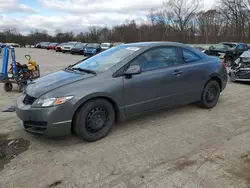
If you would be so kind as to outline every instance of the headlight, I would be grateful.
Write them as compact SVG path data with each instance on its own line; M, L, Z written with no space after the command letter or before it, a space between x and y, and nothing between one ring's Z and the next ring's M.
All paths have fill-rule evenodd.
M55 106L63 104L67 102L73 98L73 96L68 96L64 97L54 98L37 99L35 103L34 102L33 107L38 108L44 107L48 107Z

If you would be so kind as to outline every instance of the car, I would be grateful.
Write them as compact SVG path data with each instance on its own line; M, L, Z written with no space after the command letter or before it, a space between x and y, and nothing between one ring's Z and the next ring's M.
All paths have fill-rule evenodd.
M114 42L112 45L114 46L112 47L117 46L122 44L126 44L123 42Z
M229 68L233 63L244 51L248 50L248 46L246 43L234 42L221 42L221 43L210 46L208 50L205 50L205 52L206 54L220 57L220 58L225 60L225 63Z
M77 54L83 55L83 53L84 49L87 44L88 43L82 43L81 42L77 43L71 50L71 53L72 55Z
M58 44L55 48L55 51L58 52L62 52L62 46L63 46L67 43L62 43Z
M86 56L90 56L95 55L101 52L102 51L101 46L99 43L88 43L85 47L83 55Z
M103 51L108 49L112 47L114 45L111 43L101 43L101 50Z
M35 48L41 48L41 46L44 45L42 44L46 42L40 42L36 44L35 43Z
M98 54L79 61L74 64L69 66L62 70L49 74L29 83L22 94L18 98L16 104L16 114L21 120L22 127L29 133L45 135L51 137L68 135L73 133L84 140L89 142L93 142L101 139L108 135L116 121L123 121L130 117L133 117L150 111L154 111L158 109L183 105L198 102L203 108L210 109L216 106L222 91L226 88L228 77L225 64L217 57L207 55L191 47L181 43L169 42L140 42L136 43L125 44L113 47Z
M235 60L234 64L229 68L229 74L228 72L229 77L232 82L250 82L250 50L243 52L239 58Z
M47 47L51 42L43 42L41 45L41 49L46 49Z
M65 44L62 46L61 47L63 53L70 52L71 52L71 49L79 42L72 41L70 42L69 42Z
M55 50L55 47L60 43L54 42L52 43L51 43L47 46L47 50L51 50L49 49Z

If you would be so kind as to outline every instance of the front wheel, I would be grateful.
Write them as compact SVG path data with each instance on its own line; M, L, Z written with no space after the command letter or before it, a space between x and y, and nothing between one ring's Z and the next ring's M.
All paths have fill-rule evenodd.
M18 86L18 92L21 92L19 93L23 92L27 84L26 82L22 82L24 83L20 83Z
M107 135L111 130L114 124L115 120L115 112L113 106L107 100L101 99L96 99L90 101L83 105L77 113L74 120L73 128L76 135L84 140L89 142L93 142L101 139Z
M218 82L214 80L210 80L205 86L203 90L200 102L201 107L208 109L210 109L214 107L217 103L219 99L220 95L220 86Z

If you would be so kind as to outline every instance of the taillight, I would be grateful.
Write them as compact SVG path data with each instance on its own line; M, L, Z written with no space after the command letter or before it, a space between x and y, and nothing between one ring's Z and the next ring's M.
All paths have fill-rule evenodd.
M223 68L227 68L227 66L224 61L223 59L221 62L221 64L225 67Z

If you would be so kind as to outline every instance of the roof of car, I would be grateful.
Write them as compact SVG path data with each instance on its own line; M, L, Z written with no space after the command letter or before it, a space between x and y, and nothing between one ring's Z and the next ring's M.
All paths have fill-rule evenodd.
M173 42L158 41L154 41L152 42L141 42L129 43L123 44L121 45L128 46L140 46L147 47L145 46L149 47L152 46L167 45L183 46L184 45L183 43Z

